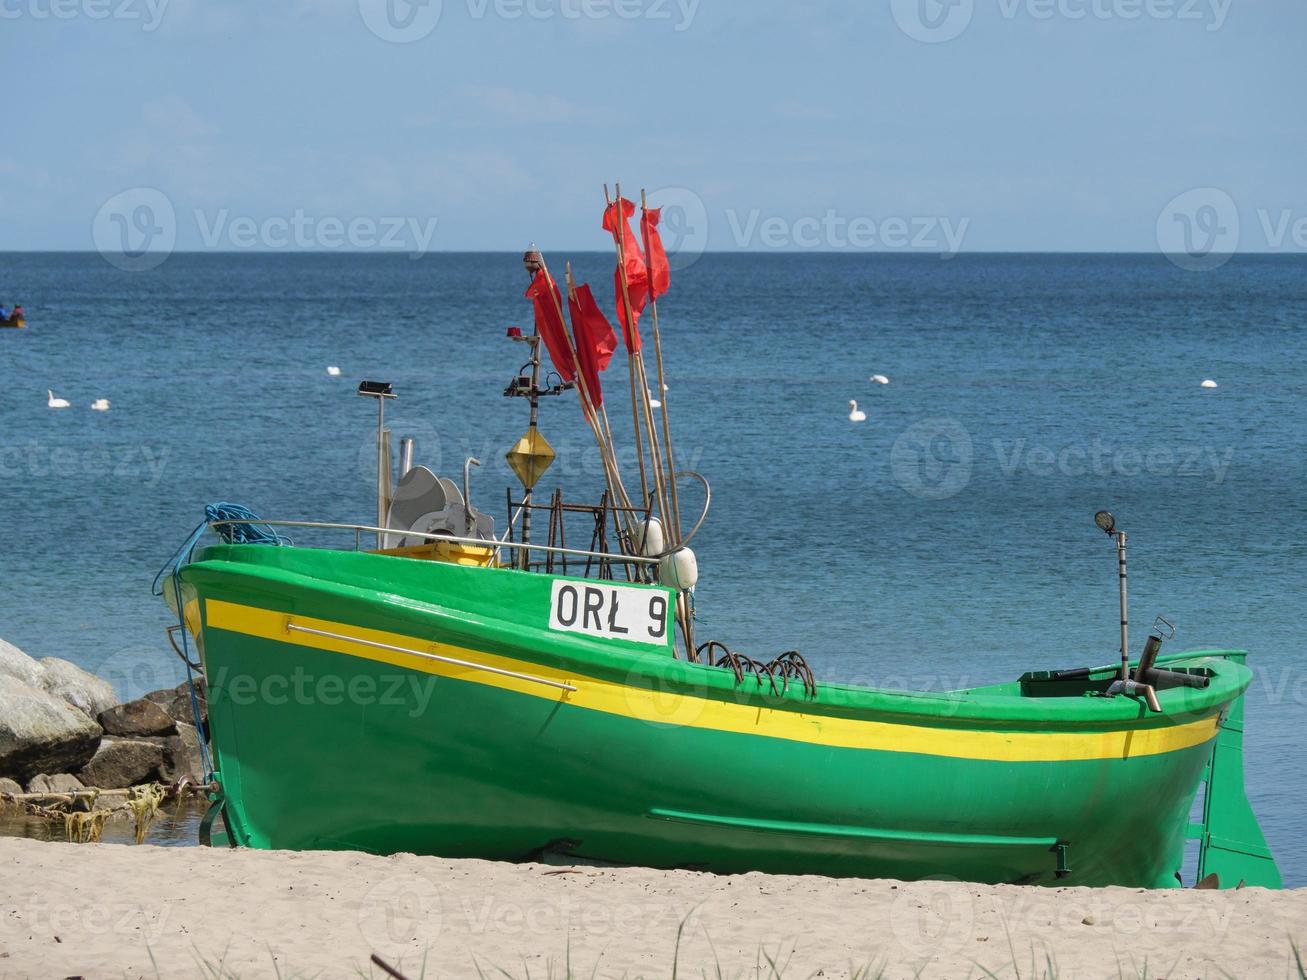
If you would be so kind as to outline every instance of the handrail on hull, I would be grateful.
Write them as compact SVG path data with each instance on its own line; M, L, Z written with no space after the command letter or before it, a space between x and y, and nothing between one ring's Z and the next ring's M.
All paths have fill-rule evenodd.
M657 557L617 554L504 540L472 538L409 530L401 532L407 537L419 537L432 542L447 542L487 548L512 548L619 562L632 562L655 566L661 560ZM258 519L254 521L233 519L208 522L210 529L231 524L253 523L275 527L296 527L353 531L357 536L365 532L394 534L399 533L395 528L384 528L362 524Z

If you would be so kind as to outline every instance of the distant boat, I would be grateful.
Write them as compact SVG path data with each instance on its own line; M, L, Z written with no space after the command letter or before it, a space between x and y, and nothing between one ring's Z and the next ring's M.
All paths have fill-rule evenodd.
M25 318L21 316L11 317L4 319L0 319L0 328L18 328L20 329L25 327Z

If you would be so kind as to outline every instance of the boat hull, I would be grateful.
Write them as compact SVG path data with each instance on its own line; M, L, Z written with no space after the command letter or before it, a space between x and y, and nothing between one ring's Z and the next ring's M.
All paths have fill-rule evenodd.
M550 576L365 555L255 546L212 548L181 572L206 666L213 745L228 829L235 842L261 848L336 848L519 860L550 854L649 866L897 878L949 877L986 882L1167 887L1182 863L1188 816L1224 710L1250 680L1247 668L1215 657L1197 657L1214 672L1209 689L1164 692L1165 714L1150 715L1128 698L1022 697L1016 685L956 694L908 694L822 684L815 699L795 687L774 693L724 670L675 661L669 651L557 633L547 627Z
M25 319L21 318L10 318L6 319L0 319L0 328L15 328L20 329L25 327Z

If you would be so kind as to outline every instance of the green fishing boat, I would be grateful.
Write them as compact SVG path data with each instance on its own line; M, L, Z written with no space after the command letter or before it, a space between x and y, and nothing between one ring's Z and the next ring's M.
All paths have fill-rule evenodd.
M1073 650L1009 682L950 692L881 690L820 680L797 652L760 663L715 643L695 644L688 600L695 573L688 535L653 520L654 498L690 478L672 469L670 435L665 442L664 483L628 509L617 491L591 507L539 499L532 489L550 455L535 425L540 390L538 338L528 337L533 359L506 392L530 398L532 427L509 456L524 482L502 535L471 503L466 467L462 487L414 464L405 442L393 474L383 413L390 386L364 383L378 407L378 522L262 521L242 509L215 505L160 581L180 619L181 652L206 679L212 752L210 838L252 848L351 849L510 860L586 860L731 873L745 871L1054 885L1177 886L1189 840L1198 842L1198 875L1210 884L1280 886L1277 868L1243 792L1241 703L1252 676L1239 650L1160 654L1165 624L1149 637L1142 655L1118 664L1058 670L1081 659ZM1125 624L1124 534L1102 513L1098 522L1118 545ZM566 546L561 532L567 519L584 523L589 547ZM548 516L549 538L530 540L531 514ZM598 409L594 383L581 377L583 402ZM607 420L587 410L586 419L601 433ZM801 637L778 637L778 646L801 645Z

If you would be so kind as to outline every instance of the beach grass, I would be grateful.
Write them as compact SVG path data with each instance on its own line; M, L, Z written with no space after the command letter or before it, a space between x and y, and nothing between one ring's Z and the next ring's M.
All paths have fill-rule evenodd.
M674 951L671 980L811 980L826 973L791 974L786 961L759 945L753 967L742 971L725 972L718 957L709 969L687 970L680 961L679 948ZM974 972L967 975L968 980L1057 980L1060 975L1056 957L1046 949L1041 953L1032 946L1028 960L1013 953L1010 961L995 970L973 961ZM521 973L494 966L487 974L479 964L477 970L479 980L598 980L602 957L596 961L588 972L577 972L572 969L570 952L562 965L552 960L546 962L543 972L534 971L524 962ZM1118 980L1163 980L1174 975L1179 963L1178 959L1167 968L1158 969L1146 959L1140 964L1124 964L1117 958ZM883 959L860 965L850 964L847 973L849 980L885 980L888 968ZM1292 980L1307 980L1307 965L1296 942L1290 942L1293 970L1287 975ZM650 980L664 976L656 971L627 973L620 974L620 980ZM914 978L932 976L930 960L925 960L909 975ZM1225 976L1231 980L1237 975L1216 967Z
M786 944L782 943L773 951L759 944L751 968L726 972L705 930L705 935L713 952L713 966L688 970L682 962L681 949L686 921L679 926L672 958L670 980L811 980L826 973L798 975L789 971L789 957L783 954ZM551 958L535 970L523 961L520 973L499 965L485 965L474 958L473 965L480 980L598 980L604 954L597 957L587 972L574 968L570 940L561 961ZM1009 940L1010 961L994 970L973 960L974 972L968 974L968 980L1056 980L1060 976L1056 956L1046 949L1041 952L1032 946L1028 960L1017 953ZM375 959L365 969L356 966L352 972L364 980L427 980L429 949L416 971ZM218 957L205 956L196 948L195 957L200 976L208 980L241 980L242 975L226 967L227 949ZM1159 980L1174 975L1179 960L1159 972L1145 959L1142 964L1124 964L1117 958L1118 980ZM885 980L889 966L883 958L860 965L849 963L848 980ZM1290 940L1291 969L1287 977L1307 980L1307 966L1297 942ZM269 957L276 980L310 980L320 973L284 972L270 948ZM620 980L651 980L662 973L625 972L620 975ZM930 959L922 961L911 975L914 979L930 975ZM163 980L164 974L147 946L155 977ZM1210 964L1229 980L1238 976L1215 964ZM257 970L258 975L267 976L266 970Z
M668 977L672 980L808 980L827 975L825 971L800 975L789 972L786 963L760 946L756 953L755 963L749 970L726 972L718 960L711 967L688 971L679 961ZM473 964L478 980L599 980L602 957L596 960L588 971L576 971L568 956L562 962L548 959L542 968L533 969L524 962L519 972L497 965ZM1014 960L996 971L977 963L973 972L966 975L968 980L1056 980L1060 975L1055 957L1045 952L1042 958L1033 949L1029 965ZM243 980L245 974L228 969L223 956L216 959L196 955L199 975L207 980ZM406 980L427 980L426 958L416 972L397 967L395 973L370 966L365 970L356 966L352 972L364 980L385 980L398 976ZM1137 967L1126 968L1118 963L1118 980L1161 980L1174 974L1171 970L1155 971L1146 961ZM887 968L882 960L859 965L850 964L847 974L848 980L886 980ZM312 980L322 972L285 971L270 954L269 960L276 980ZM1307 966L1298 947L1294 944L1292 951L1294 972L1288 976L1307 980ZM650 972L623 972L618 980L662 980L663 975L655 969ZM932 976L929 959L921 963L909 976L915 978ZM150 956L157 980L166 976ZM1223 976L1232 980L1238 975L1217 967ZM268 976L266 969L257 968L252 975Z

